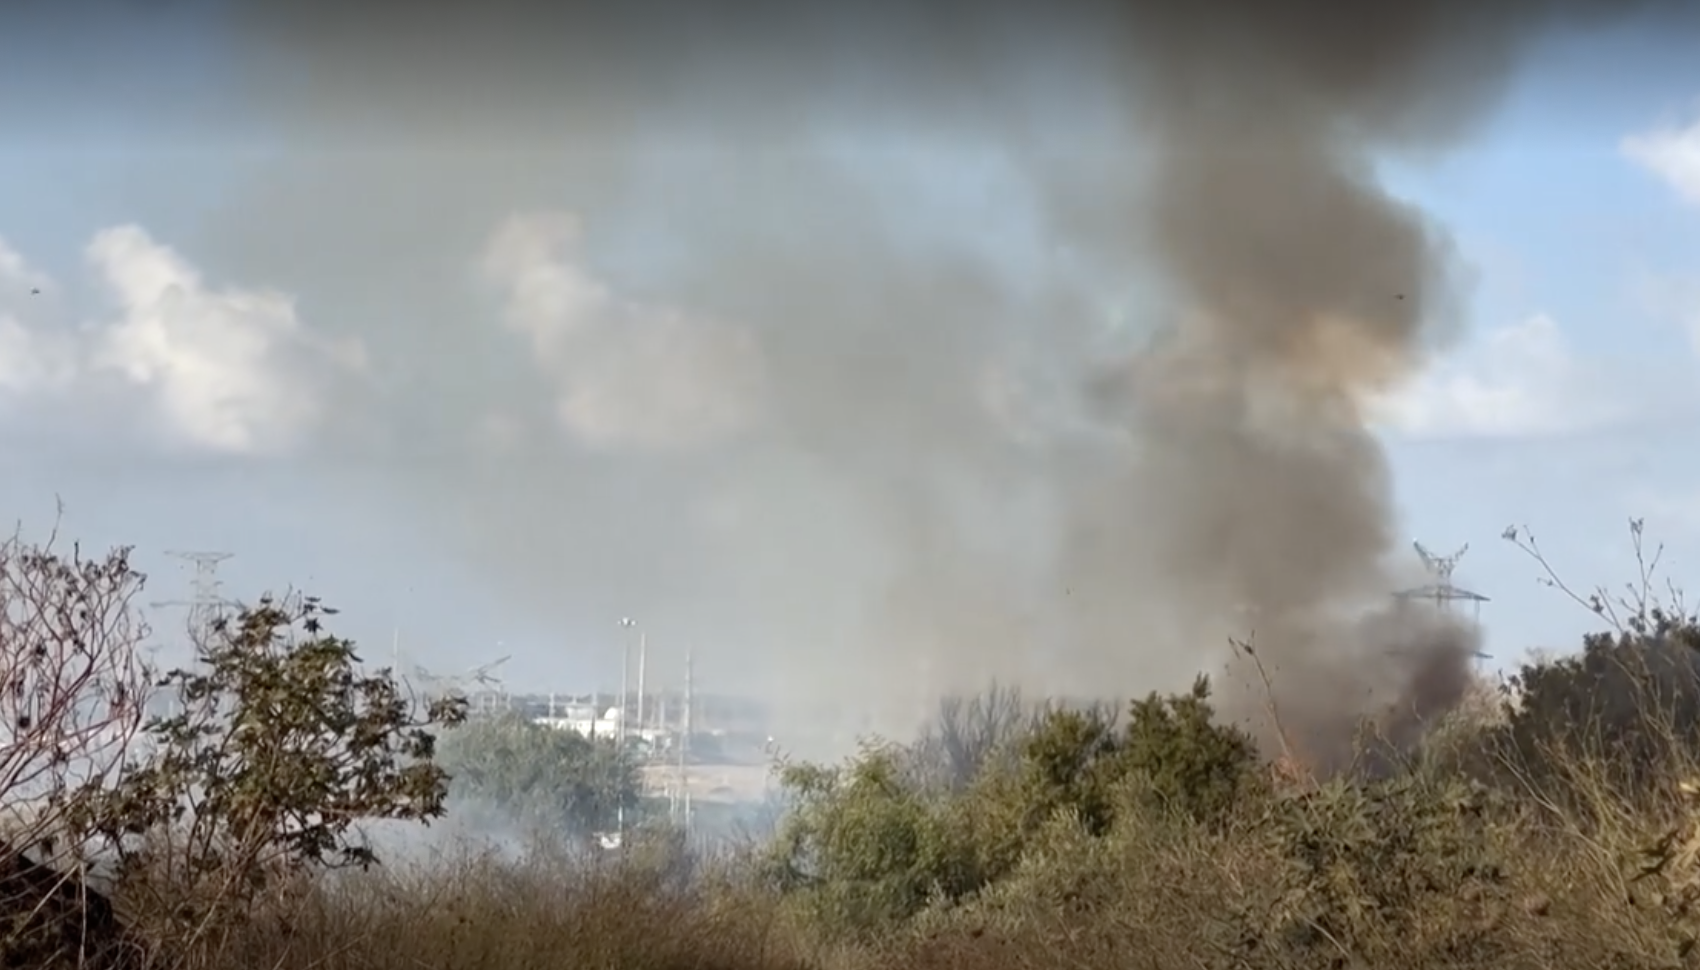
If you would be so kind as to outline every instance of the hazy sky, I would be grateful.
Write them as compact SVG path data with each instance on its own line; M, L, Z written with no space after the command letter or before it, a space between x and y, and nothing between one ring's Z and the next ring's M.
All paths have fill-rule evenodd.
M858 89L807 117L784 148L700 121L535 145L511 117L448 140L466 106L444 102L439 126L405 116L393 129L434 133L417 139L317 126L339 77L307 48L278 43L262 73L249 62L259 47L226 4L110 4L99 17L61 15L45 4L0 16L0 506L39 536L64 498L64 531L88 544L133 543L158 599L186 596L188 576L164 551L213 548L237 554L222 570L232 595L299 585L344 608L345 632L386 646L395 626L413 657L440 667L510 652L509 685L543 690L613 682L620 615L637 615L655 634L659 678L674 677L683 642L694 642L725 687L739 671L712 658L847 649L820 630L852 622L877 574L877 529L835 499L833 468L904 468L927 458L880 451L915 421L956 420L953 407L907 407L912 397L948 393L921 369L872 387L856 427L806 415L814 437L762 450L738 442L774 395L760 361L786 352L782 330L753 335L737 318L750 295L701 277L699 249L722 237L749 250L738 271L833 303L819 314L878 311L882 296L820 269L877 245L882 267L929 260L946 277L890 274L892 298L920 305L997 280L997 294L950 311L988 319L985 331L915 332L917 362L972 348L1108 345L1147 326L1149 283L1136 257L1118 265L1045 223L1023 165L984 131L921 130L874 111L888 95ZM1538 568L1498 538L1509 523L1531 525L1564 574L1581 585L1630 579L1626 518L1643 514L1680 582L1700 552L1700 381L1700 64L1689 41L1632 26L1535 42L1476 132L1448 150L1378 158L1382 181L1449 231L1468 271L1459 338L1381 405L1400 531L1445 552L1470 543L1458 579L1486 594L1487 649L1499 656L1573 645L1589 618L1534 581ZM1101 178L1120 166L1136 178L1137 121L1039 77L1021 84L1040 120L1020 136ZM941 551L899 568L953 570L958 556L1019 560L1044 517L982 480L960 491L951 515L1000 517L995 550ZM752 242L736 211L769 190L777 201L746 218L792 243ZM846 332L821 345L821 360L853 360L876 341ZM950 468L996 478L1002 460L966 448ZM401 497L403 479L476 483ZM525 563L498 575L491 562L524 545ZM1033 352L1038 382L1068 355ZM662 540L691 523L719 539ZM378 421L371 414L404 399L406 420ZM1092 436L1052 413L1049 434ZM340 229L332 215L366 206L371 215ZM999 372L987 371L987 406L997 410ZM463 171L478 191L442 193ZM464 533L507 528L500 543ZM803 380L832 382L827 363ZM754 615L772 595L774 622Z

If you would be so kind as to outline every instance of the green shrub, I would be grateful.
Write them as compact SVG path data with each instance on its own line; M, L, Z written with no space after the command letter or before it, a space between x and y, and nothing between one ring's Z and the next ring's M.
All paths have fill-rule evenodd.
M438 701L419 711L386 671L363 673L353 642L328 633L324 619L335 612L312 597L269 598L213 623L195 642L197 664L165 673L159 685L172 692L176 714L147 724L148 745L107 784L83 794L73 809L85 813L84 828L101 834L119 858L117 885L133 901L144 901L153 938L165 940L179 956L195 948L216 948L253 912L255 900L299 888L319 871L344 867L369 867L379 860L357 830L358 823L383 819L427 821L443 814L448 778L434 760L436 730L464 718L464 705L455 701Z
M1501 772L1553 799L1576 787L1580 770L1618 795L1631 798L1660 797L1663 782L1684 773L1700 751L1700 630L1691 619L1654 611L1644 632L1635 630L1589 635L1580 654L1525 665L1511 680L1513 698L1507 701L1504 722L1486 737Z
M1129 719L1117 761L1121 776L1135 780L1145 807L1202 823L1219 822L1238 806L1245 795L1259 788L1261 759L1252 738L1237 727L1216 723L1207 679L1200 676L1188 694L1163 697L1154 694L1131 705Z
M1510 680L1503 705L1503 723L1484 737L1488 777L1529 789L1541 798L1572 809L1603 799L1627 798L1643 803L1674 798L1673 779L1688 777L1700 750L1700 617L1684 604L1680 590L1658 575L1664 547L1646 548L1643 519L1632 519L1628 529L1638 575L1618 593L1601 586L1586 595L1576 592L1561 579L1526 528L1509 527L1502 536L1533 559L1545 574L1541 581L1598 616L1608 630L1585 637L1581 653L1527 664Z
M528 827L577 835L613 829L623 808L627 824L636 825L640 788L639 768L630 753L621 753L612 739L595 739L537 724L516 714L469 721L444 734L438 761L450 775L453 796L490 804Z
M1015 872L1032 855L1103 838L1119 820L1132 824L1220 822L1255 784L1257 755L1250 739L1240 730L1214 723L1207 679L1200 678L1189 693L1168 697L1154 695L1133 704L1121 729L1101 710L1052 709L1032 722L1023 736L1009 738L1009 756L981 758L978 772L965 787L939 786L911 771L913 752L891 744L873 744L843 766L789 765L780 778L794 804L768 859L775 884L830 933L865 934L909 920L930 907L958 905Z
M912 917L935 899L956 899L977 887L971 848L948 823L948 815L906 783L900 750L890 745L869 744L858 757L837 768L803 764L782 767L780 782L794 799L792 812L781 826L766 862L774 887L792 898L811 923L829 937L865 936Z

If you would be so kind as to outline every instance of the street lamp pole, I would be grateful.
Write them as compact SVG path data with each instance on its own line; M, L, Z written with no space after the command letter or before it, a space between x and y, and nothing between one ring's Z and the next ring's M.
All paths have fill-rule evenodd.
M638 733L641 739L645 726L645 680L647 649L647 638L646 631L640 629L639 634L636 690L637 689L635 722Z
M622 666L619 704L617 714L616 735L618 756L623 759L626 751L626 725L628 701L628 677L630 666L631 638L629 632L622 633ZM616 792L617 802L617 828L621 846L623 847L624 823L624 791ZM623 631L628 631L637 627L637 621L630 617L624 617L618 622Z
M619 699L617 709L616 738L623 750L626 735L627 708L629 701L629 679L631 643L629 634L622 633L622 663ZM622 630L630 630L636 626L636 621L629 617L621 619L619 623Z

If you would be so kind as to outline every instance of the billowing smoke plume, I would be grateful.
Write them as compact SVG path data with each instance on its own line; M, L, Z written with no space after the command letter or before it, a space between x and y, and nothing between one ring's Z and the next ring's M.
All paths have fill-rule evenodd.
M661 652L695 641L704 678L795 700L795 714L910 716L929 693L1001 678L1042 691L1099 696L1173 687L1225 659L1225 636L1256 629L1254 648L1277 685L1283 717L1311 758L1334 759L1346 724L1365 710L1444 708L1462 687L1467 634L1387 608L1394 513L1382 453L1366 425L1366 404L1413 373L1456 324L1456 280L1443 231L1377 187L1371 154L1454 145L1484 116L1527 40L1624 3L1438 0L1373 5L1136 0L1116 4L748 5L642 2L597 5L497 0L456 5L245 0L235 12L256 118L287 151L259 163L197 246L223 272L297 290L312 321L363 338L379 383L353 387L318 459L414 513L521 611L550 621L643 614ZM984 228L977 239L936 229L966 215Z
M1136 527L1168 564L1162 586L1196 618L1237 604L1257 630L1256 654L1279 669L1274 681L1284 727L1304 758L1327 768L1350 756L1353 720L1377 712L1394 735L1454 705L1467 684L1473 632L1431 612L1383 607L1394 584L1385 563L1394 524L1382 451L1367 425L1366 405L1412 375L1457 320L1456 265L1442 231L1377 185L1370 152L1443 148L1459 142L1493 105L1519 47L1559 20L1576 27L1608 9L1605 3L1532 1L1490 5L1444 0L1376 5L1149 2L1128 9L1130 87L1147 134L1147 194L1137 223L1148 241L1147 259L1172 292L1167 330L1104 383L1105 415L1125 417L1142 449L1123 491L1144 514ZM1102 553L1085 555L1078 568L1101 584L1130 583Z

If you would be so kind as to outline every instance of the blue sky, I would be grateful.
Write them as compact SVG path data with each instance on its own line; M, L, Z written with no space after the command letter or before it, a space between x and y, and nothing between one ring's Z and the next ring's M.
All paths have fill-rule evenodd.
M1472 338L1455 352L1463 360L1481 353L1483 334L1543 314L1553 320L1575 367L1608 370L1625 383L1613 392L1632 400L1638 381L1666 385L1674 404L1631 410L1593 432L1414 441L1391 435L1403 506L1413 532L1438 547L1472 543L1459 576L1496 599L1484 612L1496 652L1511 654L1530 647L1559 648L1588 626L1588 617L1533 581L1539 568L1497 538L1504 525L1528 524L1567 579L1582 587L1634 578L1626 521L1634 515L1647 518L1649 538L1668 540L1671 578L1684 581L1698 543L1694 482L1700 464L1681 443L1692 434L1694 411L1680 384L1692 380L1695 266L1700 266L1700 208L1686 203L1670 183L1624 154L1626 136L1700 118L1700 66L1628 31L1549 45L1529 63L1487 130L1471 144L1432 166L1390 166L1389 184L1449 226L1479 273L1471 309ZM1589 391L1581 378L1553 374L1546 393L1556 413ZM1649 296L1649 290L1671 290L1677 306Z
M1535 581L1539 568L1498 538L1505 525L1528 523L1565 576L1582 587L1631 578L1626 519L1646 515L1650 535L1673 546L1666 561L1680 582L1700 542L1700 459L1690 445L1700 397L1693 388L1700 323L1700 133L1662 169L1623 147L1634 136L1700 124L1700 62L1631 31L1550 42L1538 49L1479 135L1440 159L1388 161L1385 182L1449 229L1474 273L1466 334L1404 393L1403 418L1385 430L1405 530L1442 552L1470 543L1459 580L1493 597L1483 614L1495 655L1573 645L1590 618ZM505 607L476 561L450 551L434 531L316 469L154 444L143 425L174 420L171 402L133 370L131 380L156 394L145 402L106 385L71 397L76 415L115 406L119 415L65 430L0 397L0 427L9 461L0 500L35 535L50 525L55 493L67 501L66 531L90 544L135 543L159 599L184 596L188 578L163 551L214 547L239 553L223 570L235 595L297 583L345 605L350 632L383 642L402 614L435 633L419 659L448 665L473 643L516 654L514 676L528 683L607 675L615 617L575 620L567 631ZM124 318L88 261L90 242L112 227L139 226L143 237L107 236L112 258L170 246L209 293L291 291L291 279L225 275L222 253L192 247L286 140L246 113L229 80L232 56L207 8L180 4L110 22L110 34L70 35L48 18L0 34L0 179L0 238L50 282L41 298L0 294L0 311L46 333L70 334L80 321ZM891 186L892 216L911 240L973 241L1015 275L1041 256L995 156L977 170L919 155L855 158L856 132L837 134L862 181ZM616 281L668 278L669 209L637 210L588 257ZM311 294L294 311L256 297L243 306L291 335L313 323ZM335 346L305 343L299 353L327 371L360 366ZM38 81L46 75L75 86L49 98ZM180 400L175 420L195 410Z

